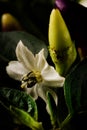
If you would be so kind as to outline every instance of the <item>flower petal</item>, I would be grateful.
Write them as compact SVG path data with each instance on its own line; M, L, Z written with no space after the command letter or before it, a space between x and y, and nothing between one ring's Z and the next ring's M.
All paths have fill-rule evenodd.
M38 97L37 88L37 84L35 84L32 88L28 88L27 85L24 89L25 92L33 97L33 98L35 101Z
M17 80L21 80L22 76L26 73L28 72L28 70L24 68L23 64L19 63L21 62L16 61L13 61L9 62L9 64L6 68L6 70L9 76L14 79Z
M39 53L35 55L35 58L37 70L41 71L47 67L48 65L48 64L45 58L44 53L44 49L42 49Z
M63 86L65 79L65 78L60 76L53 67L48 64L44 56L44 49L42 49L38 54L37 53L35 58L37 59L35 59L37 62L37 67L39 71L40 71L44 81L44 84L48 86L50 85L51 86L58 86L56 87L60 86L59 87Z
M58 97L56 93L51 89L48 87L43 86L39 86L37 90L38 94L38 96L42 98L45 102L46 104L46 108L49 113L49 110L47 104L48 104L47 99L47 92L50 92L53 97L56 104L57 106L58 104Z
M65 78L59 75L54 68L55 67L49 66L42 72L43 79L44 81L44 85L50 86L51 88L51 86L56 87L62 87L64 83L65 79Z
M66 1L68 0L55 0L55 4L58 9L59 7L59 10L64 11L68 8L69 2Z
M22 41L19 41L19 42L16 48L16 55L18 60L22 62L25 67L29 70L32 70L34 67L34 63L35 59L33 54L27 47L23 45Z
M85 7L87 7L87 0L80 0L78 3Z

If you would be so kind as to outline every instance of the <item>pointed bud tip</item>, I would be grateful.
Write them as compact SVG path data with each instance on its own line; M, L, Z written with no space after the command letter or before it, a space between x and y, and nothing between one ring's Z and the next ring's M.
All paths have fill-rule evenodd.
M55 49L60 50L62 48L66 48L66 47L71 45L72 43L69 31L63 18L59 10L58 9L54 9L51 11L49 23L49 28L48 33L49 45L53 48L57 48Z

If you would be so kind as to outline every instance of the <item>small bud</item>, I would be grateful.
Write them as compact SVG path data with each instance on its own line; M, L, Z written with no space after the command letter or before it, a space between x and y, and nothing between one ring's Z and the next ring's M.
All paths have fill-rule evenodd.
M7 31L18 30L22 30L22 28L19 22L15 17L8 13L6 13L2 15L1 18L1 23L2 31Z
M57 72L61 75L65 76L67 73L70 67L73 63L75 61L77 54L75 46L71 39L70 34L66 25L59 10L57 9L53 9L50 16L49 25L48 35L49 43L49 49L52 60L54 62Z

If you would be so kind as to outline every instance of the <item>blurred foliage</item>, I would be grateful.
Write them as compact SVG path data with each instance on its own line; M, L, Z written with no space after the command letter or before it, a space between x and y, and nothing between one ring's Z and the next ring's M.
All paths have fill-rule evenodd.
M54 0L47 0L49 1L43 0L0 0L0 16L1 18L4 13L10 13L12 15L19 21L21 26L22 26L23 30L35 35L41 39L43 40L47 40L48 38L48 30L49 16L52 9L54 5ZM2 24L1 27L1 31L3 31L2 28Z

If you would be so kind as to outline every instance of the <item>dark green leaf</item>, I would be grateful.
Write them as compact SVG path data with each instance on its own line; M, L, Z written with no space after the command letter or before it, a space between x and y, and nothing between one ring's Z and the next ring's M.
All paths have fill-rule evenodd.
M84 130L85 129L86 130L87 128L87 108L86 111L80 111L78 112L73 114L72 116L70 113L62 123L61 126L61 130Z
M30 34L25 32L15 31L13 32L1 32L0 35L0 54L6 58L10 60L15 59L16 59L16 57L15 50L17 45L20 40L25 44L23 45L26 45L34 54L38 53L43 47L45 50L45 55L47 58L48 52L48 51L47 47L45 43L34 36Z
M32 98L32 97L27 94L26 93L19 90L6 88L0 88L0 100L2 103L3 104L8 108L10 107L10 105L17 107L27 112L36 120L37 120L38 116L37 107L35 102Z
M65 80L64 89L64 91L65 97L68 108L70 113L72 113L79 110L80 109L84 110L83 109L87 106L87 58L84 59L84 60L77 64L69 74L69 76L68 74Z

